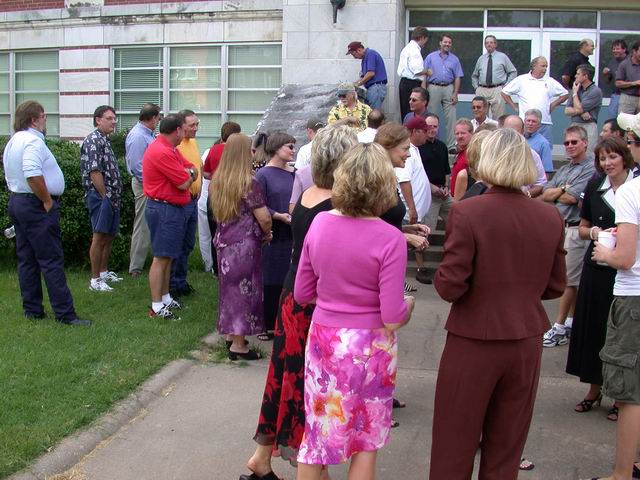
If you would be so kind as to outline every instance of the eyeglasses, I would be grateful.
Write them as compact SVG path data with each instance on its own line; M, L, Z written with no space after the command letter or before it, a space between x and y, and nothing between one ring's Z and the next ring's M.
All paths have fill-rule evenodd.
M627 145L640 145L640 140L627 140Z
M338 94L338 98L340 98L341 99L346 98L347 95L345 94Z
M577 140L567 140L569 141L564 141L563 144L565 147L570 145L574 146L578 144L580 142Z
M290 149L290 150L294 150L295 148L294 144L285 144L284 147L286 147Z
M409 98L409 102L415 102L422 101L421 99L415 98Z

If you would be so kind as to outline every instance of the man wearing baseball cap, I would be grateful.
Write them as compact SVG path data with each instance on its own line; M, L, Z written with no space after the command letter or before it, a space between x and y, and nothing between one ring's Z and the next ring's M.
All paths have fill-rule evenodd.
M372 109L381 109L382 104L386 96L387 75L384 63L380 54L373 49L367 48L359 41L354 41L349 43L346 55L352 55L354 59L361 59L361 67L359 80L355 82L355 87L362 86L367 89L366 102Z
M338 88L336 94L338 98L338 103L330 111L328 116L327 123L331 124L339 120L349 117L355 118L359 122L358 133L364 130L368 127L368 122L367 118L372 109L369 106L359 101L357 97L355 88L352 83L341 83Z

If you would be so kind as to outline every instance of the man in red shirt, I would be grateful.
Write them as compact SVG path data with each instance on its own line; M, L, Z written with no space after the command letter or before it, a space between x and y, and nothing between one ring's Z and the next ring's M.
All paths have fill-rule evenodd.
M181 115L172 114L166 116L160 123L158 138L146 149L143 159L143 188L147 201L145 216L150 230L153 258L149 273L149 281L152 301L149 316L174 320L178 319L171 310L180 309L180 304L172 298L169 292L169 285L172 260L180 257L186 224L184 208L191 200L189 187L198 176L198 172L191 163L186 160L176 148L184 136L183 129L184 119Z

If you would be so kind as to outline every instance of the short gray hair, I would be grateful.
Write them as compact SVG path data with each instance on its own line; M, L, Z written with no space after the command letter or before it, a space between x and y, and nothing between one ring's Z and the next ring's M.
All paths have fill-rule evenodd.
M539 109L533 108L526 111L524 117L525 115L525 119L528 116L535 116L538 120L540 123L542 120L542 113Z
M313 180L315 185L320 188L329 189L333 188L334 172L344 156L345 153L359 143L354 129L345 125L331 125L319 130L312 143L311 156L311 171Z
M545 60L546 62L546 57L542 56L538 56L538 57L533 58L530 63L530 70L534 70L533 69L540 61Z

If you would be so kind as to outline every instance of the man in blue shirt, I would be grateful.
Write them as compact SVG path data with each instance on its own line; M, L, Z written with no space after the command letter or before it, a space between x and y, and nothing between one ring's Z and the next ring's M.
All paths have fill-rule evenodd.
M535 151L540 156L546 173L550 173L554 171L552 156L552 147L546 138L539 131L542 124L542 112L537 109L530 109L525 112L524 124L525 126L525 137L531 149Z
M41 104L34 101L25 101L18 106L15 113L14 134L5 147L3 158L5 177L10 194L8 207L9 215L15 226L16 252L18 260L18 277L25 316L29 319L40 319L45 318L41 274L46 284L49 300L58 322L73 326L90 325L90 321L77 319L71 293L67 285L64 269L64 257L61 237L59 200L65 189L64 176L54 156L45 144L46 122L47 117Z
M155 139L155 129L160 119L160 109L156 104L148 103L141 108L138 122L128 133L125 144L125 155L127 168L132 177L131 185L135 201L135 216L131 241L129 273L135 277L139 276L143 269L150 246L150 233L145 218L146 198L143 193L142 176L142 158L147 148Z
M382 104L386 96L387 75L383 59L379 53L373 49L367 48L359 41L353 41L348 46L347 55L351 55L356 59L361 59L361 64L360 79L354 83L356 87L363 86L367 89L366 103L373 109L381 109Z
M458 57L451 52L452 44L452 37L445 33L440 37L439 50L431 53L424 59L424 69L428 72L422 87L428 88L433 114L441 109L444 113L446 126L446 141L448 149L455 152L455 143L454 128L456 120L456 107L463 71Z

